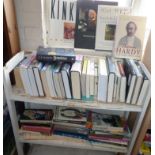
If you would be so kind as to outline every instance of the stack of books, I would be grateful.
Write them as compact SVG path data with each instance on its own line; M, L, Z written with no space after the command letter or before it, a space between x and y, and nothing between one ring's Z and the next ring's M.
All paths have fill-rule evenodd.
M107 57L97 58L73 54L73 50L70 49L68 52L62 49L59 49L52 51L54 49L48 48L39 48L37 54L37 55L32 54L26 58L15 68L15 72L16 82L18 87L23 87L27 95L34 96L44 96L53 98L57 99L74 99L78 100L91 101L96 100L98 101L111 103L112 102L121 102L131 104L135 104L142 105L146 96L149 86L150 82L148 78L143 69L144 65L140 61L128 59L115 59L111 57ZM46 51L43 57L43 49ZM62 55L60 54L65 53Z
M33 135L47 135L47 136L51 135L52 131L52 124L53 114L53 110L41 110L31 109L27 109L20 115L19 124L20 122L20 127L21 129L20 134L33 133Z
M97 142L100 143L107 143L111 144L122 145L127 146L130 138L130 132L127 123L123 117L122 118L118 115L111 115L99 113L94 112L90 112L88 121L92 123L90 130L89 137L88 135L89 140L93 143Z

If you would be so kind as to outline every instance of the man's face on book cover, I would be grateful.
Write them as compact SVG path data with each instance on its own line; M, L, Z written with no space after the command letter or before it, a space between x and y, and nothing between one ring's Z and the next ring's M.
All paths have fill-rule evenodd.
M135 23L133 22L129 22L126 27L127 32L127 36L134 36L136 32L136 30L137 28Z

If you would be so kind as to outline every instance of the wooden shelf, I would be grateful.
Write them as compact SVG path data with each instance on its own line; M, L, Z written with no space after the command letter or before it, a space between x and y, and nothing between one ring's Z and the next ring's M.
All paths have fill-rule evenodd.
M40 139L32 140L26 139L22 137L19 137L19 141L23 143L27 143L36 144L44 145L57 146L62 147L75 148L86 149L93 150L108 151L112 152L127 153L127 147L123 146L113 146L109 144L105 144L100 146L98 146L89 142L90 141L83 140L67 137L60 136L54 135L52 136L47 136L50 138L47 140L38 140Z
M92 109L107 110L124 111L128 111L141 112L142 108L142 106L133 105L124 103L106 103L95 101L86 101L78 100L60 99L55 99L44 97L34 97L26 95L23 90L18 89L14 87L11 95L10 99L14 101L20 101L32 103L39 104L51 105L56 106L63 106L72 107L88 109Z

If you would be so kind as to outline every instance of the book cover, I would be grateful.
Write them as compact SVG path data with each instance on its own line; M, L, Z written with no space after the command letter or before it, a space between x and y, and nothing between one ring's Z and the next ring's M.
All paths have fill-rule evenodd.
M97 20L96 37L95 49L98 50L109 50L111 52L113 48L115 33L117 21L118 16L121 15L127 15L131 13L131 8L123 7L113 6L109 6L99 5L98 8Z
M118 20L115 37L115 43L113 51L113 55L118 58L128 58L140 60L142 56L143 50L143 43L145 34L146 26L146 17L135 16L121 15L120 15Z
M45 17L47 36L47 43L53 47L58 47L73 48L74 46L74 39L75 27L76 9L76 0L47 0L43 3L45 3Z
M78 0L77 3L76 21L75 32L75 38L74 47L77 48L91 49L95 49L95 44L96 30L97 16L97 12L98 6L99 4L106 5L117 5L117 2L113 2L97 1L92 1L90 0L86 1Z

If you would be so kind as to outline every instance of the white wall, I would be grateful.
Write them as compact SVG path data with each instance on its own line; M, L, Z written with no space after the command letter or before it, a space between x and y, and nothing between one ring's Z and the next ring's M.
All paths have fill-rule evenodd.
M45 43L45 41L43 36L44 28L43 30L42 19L42 0L14 0L15 7L17 19L18 28L20 41L21 50L34 50L40 45L44 45Z

